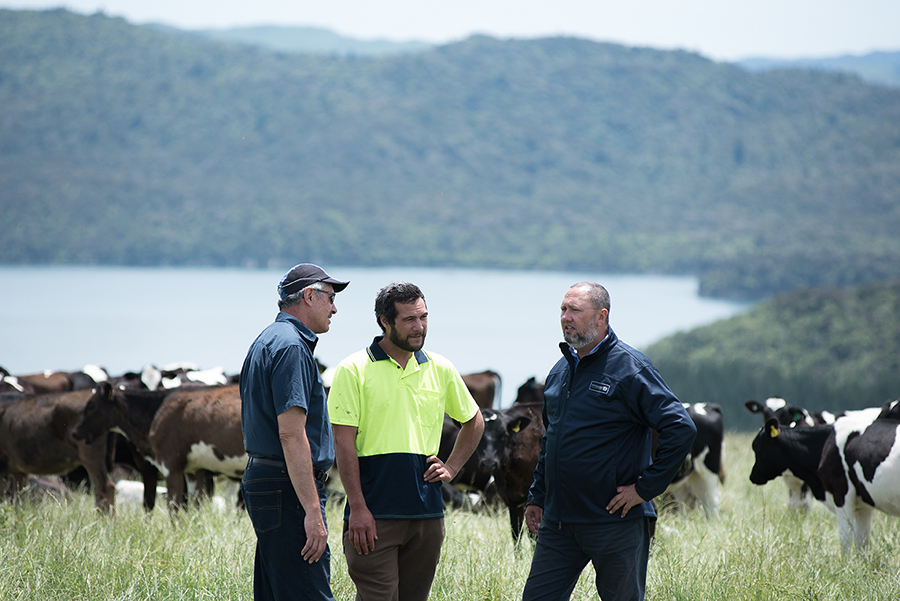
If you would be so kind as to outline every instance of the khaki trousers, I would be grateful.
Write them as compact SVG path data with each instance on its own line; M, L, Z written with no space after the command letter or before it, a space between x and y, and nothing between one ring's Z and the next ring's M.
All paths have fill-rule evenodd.
M358 554L349 541L348 521L343 522L343 547L348 567L349 574L357 589L356 601L427 601L433 581L445 532L443 518L417 520L376 520L377 538L375 549L367 555Z

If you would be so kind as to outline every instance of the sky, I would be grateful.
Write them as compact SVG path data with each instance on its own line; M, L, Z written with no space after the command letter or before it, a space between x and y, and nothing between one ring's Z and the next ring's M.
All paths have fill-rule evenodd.
M133 24L162 23L185 29L213 29L257 25L319 26L351 38L444 43L460 40L477 33L500 38L529 38L565 35L607 42L669 50L678 49L696 52L714 60L726 61L755 57L791 59L831 57L900 50L900 0L457 0L441 2L432 0L79 0L0 0L0 8L33 9L63 7L77 13L90 14L100 11L109 16L122 17Z

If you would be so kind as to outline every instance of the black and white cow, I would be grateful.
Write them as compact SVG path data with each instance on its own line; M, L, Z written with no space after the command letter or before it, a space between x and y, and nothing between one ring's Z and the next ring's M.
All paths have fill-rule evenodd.
M719 496L718 483L724 483L726 475L724 464L724 421L721 407L715 403L683 404L698 431L689 454L686 459L686 464L666 490L679 503L686 506L700 505L710 517L718 514Z
M808 485L814 496L836 514L842 552L847 556L853 543L861 553L867 548L873 510L877 509L892 515L900 515L900 445L897 440L900 429L900 402L893 401L880 408L848 412L833 423L804 428L785 428L774 418L769 418L754 440L752 445L756 460L750 475L751 482L762 485L789 470Z
M793 427L797 426L804 427L816 425L810 413L801 407L789 404L782 397L770 397L763 404L753 400L747 400L744 405L750 413L762 414L765 421L774 419L781 425L785 427ZM810 507L809 492L809 486L801 479L787 471L781 475L789 491L789 506L791 510L800 511L808 511Z
M718 514L719 496L718 483L724 483L726 475L724 464L724 421L721 407L715 403L683 404L698 431L691 449L675 477L660 499L660 503L665 504L667 500L674 500L679 507L690 507L701 506L709 517ZM658 434L653 431L651 453L655 455Z

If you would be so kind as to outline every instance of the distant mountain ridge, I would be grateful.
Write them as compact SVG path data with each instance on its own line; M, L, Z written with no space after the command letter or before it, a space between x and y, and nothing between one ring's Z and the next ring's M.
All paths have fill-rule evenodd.
M347 37L325 28L297 26L276 26L262 25L221 29L189 30L176 30L205 37L216 41L249 45L281 52L295 52L347 56L379 56L427 51L434 48L434 44L418 41L397 42L385 39L369 40ZM169 26L149 25L160 30L173 30Z
M368 40L344 36L326 28L305 26L283 26L261 25L226 29L180 30L187 33L200 35L218 41L245 44L285 52L300 52L346 56L377 56L421 52L433 49L435 44L418 41L401 42L384 39ZM855 74L868 82L900 88L900 51L892 52L875 52L860 56L849 55L800 59L758 58L752 57L731 62L753 72L781 69L808 69ZM164 26L152 25L164 29L173 29Z
M479 36L421 52L370 57L284 53L132 25L121 19L59 11L0 11L0 210L6 226L0 239L0 263L93 263L139 265L285 265L301 257L326 264L456 266L699 275L704 295L754 298L807 285L845 286L900 277L900 90L864 84L858 77L800 69L754 73L686 52L669 52L568 38L501 40Z
M856 74L864 80L873 83L894 87L900 87L900 51L894 52L875 52L860 56L849 55L836 57L800 59L789 60L785 59L749 58L737 61L733 63L755 72L779 69L809 69Z

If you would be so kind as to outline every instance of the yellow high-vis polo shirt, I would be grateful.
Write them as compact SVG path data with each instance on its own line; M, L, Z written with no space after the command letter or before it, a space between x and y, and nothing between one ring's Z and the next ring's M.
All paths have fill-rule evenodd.
M428 483L423 480L427 457L438 453L444 413L461 423L470 421L479 409L458 372L449 360L437 354L417 351L404 369L384 352L378 344L382 337L376 337L371 346L344 359L336 368L328 398L329 414L332 424L357 427L356 449L359 459L361 484L366 503L375 519L419 519L443 517L443 507L440 483ZM345 509L345 519L349 519L349 503Z

